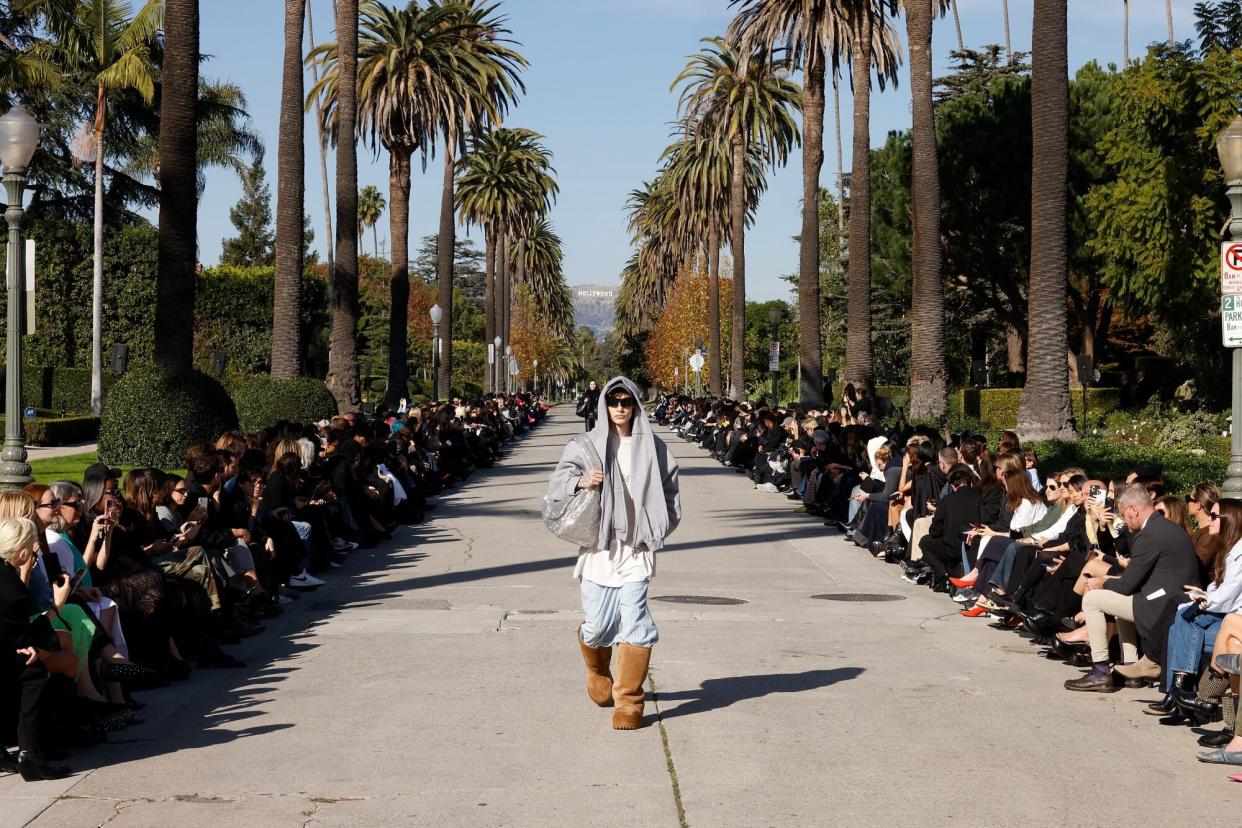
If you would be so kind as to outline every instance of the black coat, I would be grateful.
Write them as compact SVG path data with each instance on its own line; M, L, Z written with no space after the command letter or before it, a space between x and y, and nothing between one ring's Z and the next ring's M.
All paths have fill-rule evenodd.
M31 621L31 616L35 614L35 608L28 589L21 579L17 569L5 562L0 562L0 650L0 682L10 682L20 671L18 659L24 664L25 657L15 655L15 650L33 647L43 650L54 651L59 649L59 641L47 618L41 615Z
M965 534L972 526L981 522L981 511L979 494L973 488L963 488L954 491L944 497L937 507L925 542L938 544L942 548L941 559L954 560L960 558L961 545L965 538Z
M1192 540L1187 532L1157 513L1153 513L1143 528L1130 539L1130 562L1120 577L1106 581L1103 588L1134 597L1134 616L1136 625L1141 635L1147 637L1167 605L1185 600L1184 585L1196 583L1198 575L1198 561Z

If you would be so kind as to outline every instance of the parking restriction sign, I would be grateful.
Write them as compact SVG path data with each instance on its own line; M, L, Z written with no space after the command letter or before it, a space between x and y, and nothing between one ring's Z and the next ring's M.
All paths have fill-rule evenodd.
M1242 242L1229 241L1221 244L1221 295L1242 295Z
M1242 348L1242 296L1232 295L1222 296L1221 305L1221 312L1223 343L1226 348Z

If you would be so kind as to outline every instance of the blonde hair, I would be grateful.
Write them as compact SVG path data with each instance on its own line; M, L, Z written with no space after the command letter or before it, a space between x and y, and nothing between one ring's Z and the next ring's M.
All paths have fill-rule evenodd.
M16 560L22 552L30 549L37 543L38 533L34 522L27 517L0 517L0 558L8 562Z
M29 494L23 491L5 491L0 493L0 518L24 518L29 519L33 517L37 504L36 500Z
M875 452L875 457L877 462L884 462L886 463L892 459L892 452L888 445L884 444L879 447Z

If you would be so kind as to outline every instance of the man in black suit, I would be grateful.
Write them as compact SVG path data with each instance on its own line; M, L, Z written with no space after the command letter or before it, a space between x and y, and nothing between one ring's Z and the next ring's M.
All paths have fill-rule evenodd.
M961 574L961 546L967 530L981 521L979 494L972 488L976 478L972 470L964 464L959 463L951 467L947 476L950 491L937 506L928 533L921 539L920 548L924 559L933 571L932 590L938 592L948 592L948 573Z
M1088 579L1082 605L1090 640L1093 670L1081 678L1067 681L1064 686L1070 690L1092 692L1112 692L1116 690L1109 664L1107 616L1114 617L1123 650L1123 661L1128 664L1136 662L1138 635L1148 635L1166 606L1184 598L1184 585L1197 582L1198 568L1193 543L1188 533L1155 512L1149 493L1141 484L1130 484L1117 497L1116 507L1131 536L1131 558L1122 575Z

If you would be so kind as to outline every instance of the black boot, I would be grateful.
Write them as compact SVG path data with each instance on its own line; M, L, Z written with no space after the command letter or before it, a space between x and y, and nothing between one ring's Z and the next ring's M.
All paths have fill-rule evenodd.
M68 767L51 766L47 765L42 754L32 751L23 750L19 753L17 761L18 770L24 781L33 781L54 780L63 778L73 773Z
M18 773L18 768L16 758L11 755L4 746L0 746L0 773Z

